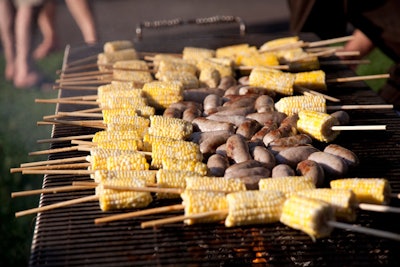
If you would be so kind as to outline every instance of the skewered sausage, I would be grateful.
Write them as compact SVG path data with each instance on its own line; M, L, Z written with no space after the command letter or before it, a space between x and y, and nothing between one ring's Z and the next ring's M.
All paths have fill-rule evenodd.
M256 109L258 113L264 112L271 111L275 110L274 106L274 102L273 98L267 95L262 95L258 97L255 102L255 109Z

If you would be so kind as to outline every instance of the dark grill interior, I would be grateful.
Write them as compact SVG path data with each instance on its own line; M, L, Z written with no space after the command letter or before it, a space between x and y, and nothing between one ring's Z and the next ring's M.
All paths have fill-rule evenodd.
M181 223L170 224L156 229L140 229L140 222L181 214L181 212L146 216L99 225L94 225L94 219L104 216L97 202L88 202L41 213L37 215L29 265L35 266L237 266L394 266L400 262L400 242L336 229L329 238L318 239L315 243L304 233L289 228L279 223L260 226L225 228L223 224L209 224L186 226ZM349 110L352 125L384 124L388 125L388 131L343 131L334 142L350 149L360 157L361 166L350 175L361 177L386 177L391 183L393 192L400 193L400 151L399 147L400 135L400 121L397 113L392 110ZM328 94L342 100L340 104L383 104L382 100L361 81L330 86ZM399 233L400 216L395 214L360 211L356 223L365 226ZM230 44L246 42L257 45L276 36L249 36L232 38L208 37L196 42L197 46L214 48ZM194 41L183 43L173 39L165 42L162 48L153 41L136 43L139 51L166 51L177 52L185 45L193 45ZM47 205L94 194L94 189L72 192L41 195L39 206ZM45 175L42 187L47 188L55 186L69 185L74 181L87 181L89 176L59 175ZM56 125L53 130L52 137L58 137L94 133L96 129L62 125ZM100 52L101 46L89 48L75 48L65 57L69 60L77 59ZM354 74L344 67L325 69L329 77L346 77ZM74 157L88 153L75 151L49 155L49 159ZM60 97L94 93L93 91L61 90ZM58 105L57 111L79 110L85 108L74 105ZM175 201L155 201L150 207L162 206L179 203ZM68 146L69 142L51 144L52 148ZM400 206L399 200L393 200L391 206ZM121 212L107 212L106 215L116 214Z

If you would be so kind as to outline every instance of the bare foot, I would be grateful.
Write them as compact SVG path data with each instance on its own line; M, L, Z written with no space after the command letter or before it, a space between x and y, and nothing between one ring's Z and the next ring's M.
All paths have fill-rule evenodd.
M5 71L5 79L8 81L12 81L14 77L14 65L12 64L6 64Z
M39 60L45 58L55 47L55 46L54 42L43 42L34 50L33 55L33 57L35 60Z
M39 84L41 80L41 75L39 75L39 73L32 71L26 74L19 74L15 75L14 80L14 85L16 88L23 89L28 89Z

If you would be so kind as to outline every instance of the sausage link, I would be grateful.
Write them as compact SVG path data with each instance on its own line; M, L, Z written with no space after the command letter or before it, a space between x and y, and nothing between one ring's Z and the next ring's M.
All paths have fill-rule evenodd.
M223 177L225 173L225 171L229 166L229 161L227 158L220 154L214 154L210 156L207 161L207 166L209 175L212 176Z
M252 158L249 151L249 148L243 137L237 134L234 134L227 139L226 144L226 149L228 158L232 159L235 163L238 163L246 161L253 159Z

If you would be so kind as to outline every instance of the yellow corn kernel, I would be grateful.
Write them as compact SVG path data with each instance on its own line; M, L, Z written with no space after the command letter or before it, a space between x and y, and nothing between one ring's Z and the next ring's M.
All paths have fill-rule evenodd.
M114 123L109 123L108 122L106 131L136 131L139 135L144 136L148 131L148 127L140 127L134 124L130 124Z
M310 236L313 239L326 237L330 235L333 229L329 224L329 221L334 221L334 210L331 205L326 202L321 200L297 196L292 196L286 200L283 206L280 221L285 225L304 232Z
M109 118L107 124L117 123L120 124L130 124L135 126L138 128L145 128L150 126L150 120L147 118L139 116L119 115L121 116L113 116Z
M275 103L275 109L280 112L284 113L289 116L299 113L300 110L311 110L326 113L326 103L325 99L321 96L302 95L300 96L292 96L284 97Z
M278 191L262 191L253 190L249 191L241 191L227 194L227 199L229 211L225 221L225 226L229 227L245 225L263 224L279 222L285 197L283 193Z
M277 66L279 65L279 61L277 56L273 53L260 53L256 51L257 52L250 53L243 55L242 59L241 60L241 65L248 66L255 66L253 67L260 66L265 66L263 67L270 66Z
M146 133L143 137L143 142L144 146L143 150L145 151L152 152L152 144L156 142L160 142L165 141L170 142L168 141L176 140L176 139L165 137L160 136L156 136Z
M99 202L101 210L104 211L124 209L139 208L147 207L153 200L151 194L148 192L141 192L130 190L129 191L109 189L105 189L104 186L114 186L145 187L145 182L142 180L137 180L129 178L119 179L107 180L99 184L96 188L96 194L99 198Z
M173 170L182 170L195 172L202 176L206 175L208 171L207 166L205 163L198 161L194 161L182 160L174 158L163 158L162 161L162 169Z
M248 51L249 47L250 48L249 44L244 43L242 44L238 44L221 47L216 49L216 57L219 58L230 58L235 59L237 55L243 52L244 51Z
M157 72L155 76L158 80L162 81L167 82L177 81L182 83L183 89L199 88L199 81L196 75L193 74L189 72L181 71L165 71L163 72Z
M102 142L119 140L130 139L137 139L144 138L138 132L134 131L112 131L102 130L104 131L99 131L95 133L93 139L92 137L92 142L94 143L98 143Z
M135 153L130 152L132 153L123 153L119 155L115 156L111 156L106 159L107 166L107 170L122 170L120 171L127 170L148 170L150 166L147 161L145 156L142 154L137 152Z
M136 111L136 109L128 108L125 109L121 108L116 108L112 109L103 109L102 112L103 118L103 122L106 124L112 122L112 119L110 118L114 118L120 116L136 116L138 115Z
M215 50L211 49L196 47L184 47L183 51L182 52L182 58L187 61L195 65L199 61L204 58L210 58L215 57L216 53Z
M159 169L156 174L156 178L157 186L161 188L176 188L185 189L186 187L186 177L189 177L198 175L197 173L188 171L176 170L171 170ZM156 195L158 199L175 198L179 198L180 194L157 192Z
M280 63L281 64L291 64L289 63L298 59L298 58L302 58L308 56L308 54L301 48L294 48L290 49L286 49L273 52L276 53L277 56Z
M311 178L303 176L286 176L288 177L266 178L260 179L259 184L259 191L280 191L285 194L286 197L289 197L294 194L302 190L313 189L315 188L315 184L313 182Z
M152 75L151 75L150 71L146 62L142 60L124 60L122 61L118 61L113 64L113 79L123 81L130 81L143 84L147 82L150 82L154 80Z
M145 83L143 87L143 91L150 105L157 109L164 109L173 103L175 103L183 100L183 86L181 82L175 81L170 82L158 81L154 81L149 83Z
M292 72L301 72L319 70L320 68L320 63L318 57L314 56L310 56L303 59L296 60L288 62L289 66L289 70Z
M294 86L297 86L313 90L325 91L327 88L325 80L325 72L321 70L315 70L313 71L303 72L299 72L295 74L295 77Z
M259 50L262 51L277 48L282 47L286 45L297 43L299 41L299 37L297 36L291 36L287 37L284 37L271 40L264 43L260 46Z
M123 154L129 153L131 152L114 149L106 149L98 147L94 147L90 149L90 155L87 160L91 163L90 169L93 170L107 170L107 158L114 156L117 156ZM130 153L138 153L133 151Z
M109 41L103 44L103 52L108 53L114 52L120 50L134 48L134 45L132 41L128 40L117 40L113 41Z
M235 77L234 64L234 63L231 59L225 58L206 58L202 60L197 64L198 69L201 71L205 69L210 69L208 68L216 69L219 73L221 77L228 76Z
M313 138L322 142L330 142L334 140L340 133L340 131L332 130L332 126L339 125L339 121L334 117L326 113L309 110L301 110L298 112L299 118L297 124L297 128L299 132L304 133L309 135Z
M187 72L197 76L198 71L198 68L194 65L182 59L178 58L174 58L165 60L165 59L160 60L158 63L157 72L163 73L168 71Z
M293 95L294 91L293 86L295 79L294 74L288 73L283 72L275 70L269 70L266 68L261 68L257 67L259 68L254 68L251 72L249 76L249 82L250 86L264 87L265 88L276 92L283 95Z
M146 100L141 89L120 89L114 90L116 89L112 88L117 86L110 86L111 89L105 90L98 90L98 96L97 101L100 103L105 102L110 98L137 98L141 99L145 101Z
M131 97L109 97L111 98L103 99L98 99L99 105L101 108L105 109L126 108L132 108L140 106L144 106L147 105L147 99L145 98Z
M159 115L150 116L150 123L149 134L155 136L166 137L178 140L183 140L190 136L193 131L193 127L192 123L182 119L177 118L165 117Z
M116 149L124 151L128 150L133 151L138 151L143 149L143 141L140 139L125 139L121 140L116 140L101 142L95 144L100 148L107 149Z
M94 181L98 183L101 183L108 180L119 179L124 179L143 180L147 186L149 184L151 185L156 183L156 172L151 170L135 170L121 171L113 170L115 171L105 170L96 170L93 177Z
M351 190L354 192L359 203L381 204L385 204L389 203L390 198L391 190L390 184L388 180L383 178L344 178L342 179L332 180L330 183L330 187L334 189L346 189Z
M228 193L230 192L245 191L246 187L242 180L238 179L228 179L220 177L204 176L192 176L186 178L186 189L194 190L217 191Z
M189 216L194 215L201 213L213 211L221 211L221 213L216 215L193 219L186 219L184 224L192 225L198 223L203 223L218 222L226 218L226 213L224 212L228 207L225 193L208 191L189 190L185 190L181 195L182 200L182 204L184 205L185 216Z
M220 74L218 70L214 68L206 68L208 69L203 69L200 71L199 80L200 86L203 87L217 88L220 82L221 78Z
M335 217L339 220L344 220L350 222L355 221L356 217L356 209L358 205L358 202L354 193L354 192L348 189L341 189L319 188L315 188L317 189L305 190L301 191L296 194L302 196L310 198L317 199L325 201L331 205L334 209L335 213Z
M106 71L112 69L112 65L117 61L138 59L137 51L133 48L129 48L127 49L117 50L117 51L106 53L99 53L97 57L97 63L99 70L104 71Z

